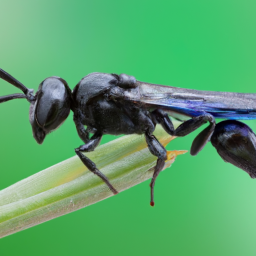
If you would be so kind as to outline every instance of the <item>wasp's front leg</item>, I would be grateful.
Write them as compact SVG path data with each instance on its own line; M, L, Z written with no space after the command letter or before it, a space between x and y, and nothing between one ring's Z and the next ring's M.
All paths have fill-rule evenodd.
M88 133L84 128L83 124L81 122L79 117L75 116L74 117L74 121L76 125L77 131L80 137L84 142L85 144L75 149L75 151L77 155L86 167L92 172L104 181L109 188L109 189L115 194L119 193L117 191L112 185L104 174L97 169L96 164L81 152L88 152L92 151L98 146L100 142L102 137L102 133L97 131L94 134L90 139Z
M256 178L256 136L254 132L245 124L241 122L234 120L226 120L228 121L223 121L217 124L214 132L211 138L211 143L216 149L218 153L222 158L226 162L228 162L247 172L251 178Z

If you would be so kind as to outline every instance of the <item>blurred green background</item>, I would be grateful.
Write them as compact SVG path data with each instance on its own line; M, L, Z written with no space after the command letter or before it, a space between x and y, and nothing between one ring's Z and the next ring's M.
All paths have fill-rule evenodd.
M256 2L251 0L179 1L112 1L80 1L26 0L22 1L0 0L0 67L7 71L24 83L27 87L37 89L39 83L47 77L54 75L64 78L72 89L83 76L91 72L105 72L126 73L135 76L138 80L187 88L208 90L242 92L255 92L256 76ZM254 220L256 213L256 181L249 178L246 173L231 165L224 162L209 143L198 156L192 157L188 154L178 157L174 165L159 176L156 186L156 204L154 208L149 206L149 180L116 196L91 206L0 240L0 256L33 255L189 255L233 255L256 255L256 224ZM39 171L74 155L74 148L82 144L77 134L71 115L61 128L47 136L43 145L38 146L33 138L28 117L29 104L24 100L16 100L0 105L1 124L0 129L1 147L0 190ZM169 144L168 149L189 149L193 139L198 131L189 136L177 139ZM19 92L16 88L0 80L0 95ZM249 121L250 127L256 131L256 121ZM102 143L112 140L114 136L105 136Z

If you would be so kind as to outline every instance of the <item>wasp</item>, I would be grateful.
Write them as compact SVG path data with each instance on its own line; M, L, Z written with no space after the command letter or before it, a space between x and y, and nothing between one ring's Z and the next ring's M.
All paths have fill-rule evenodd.
M59 77L50 77L41 82L37 92L35 93L5 71L0 68L0 77L23 92L0 97L0 103L15 99L25 98L30 103L29 118L32 128L33 135L38 144L42 144L47 134L55 130L65 121L71 110L73 114L73 118L77 132L84 144L74 150L77 155L88 169L102 179L114 194L118 193L106 176L97 169L96 164L82 153L93 151L99 144L104 134L118 135L123 134L144 134L150 152L158 158L150 185L151 189L150 205L154 206L154 187L156 179L163 168L167 157L166 150L153 134L156 125L160 124L169 135L181 137L186 136L206 123L210 124L198 134L192 144L190 151L191 155L197 155L210 140L223 160L230 163L247 172L252 178L256 178L256 135L247 125L237 120L250 119L256 119L256 94L250 93L240 93L203 91L153 84L137 81L135 77L124 74L91 73L80 80L72 91L66 81ZM175 129L169 116L183 122ZM215 118L227 119L216 124Z

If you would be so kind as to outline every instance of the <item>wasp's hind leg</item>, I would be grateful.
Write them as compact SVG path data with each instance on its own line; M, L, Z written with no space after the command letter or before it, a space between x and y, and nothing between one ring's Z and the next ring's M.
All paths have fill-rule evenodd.
M191 155L195 155L199 153L210 139L215 127L215 120L213 116L207 113L201 115L188 120L183 123L177 127L176 131L173 126L172 122L167 114L163 111L158 109L159 110L156 110L151 113L157 123L160 123L167 133L171 135L182 137L187 135L195 130L204 124L208 121L210 122L210 125L206 128L200 133L197 136L194 140L191 147L191 152L190 150Z
M190 153L191 155L195 155L199 153L210 139L214 131L216 125L215 120L213 116L207 113L201 115L188 120L183 123L175 130L174 135L177 136L182 137L187 135L195 130L200 127L208 121L209 123L210 121L210 125L200 132L194 140L191 147Z
M98 146L100 142L102 137L102 133L96 131L94 135L89 139L89 135L87 131L85 130L83 125L80 121L80 119L75 116L74 117L74 121L76 125L76 128L80 138L84 141L85 144L75 149L75 151L78 156L85 166L92 172L102 179L113 193L116 194L118 193L116 189L112 186L107 177L97 169L96 164L83 154L81 153L84 152L88 152L92 151Z
M233 120L226 120L228 121L223 121L217 124L214 132L211 138L211 143L216 149L218 153L222 158L226 162L228 162L247 172L251 178L256 178L256 136L254 132L245 124L241 122Z
M150 202L151 206L154 206L154 189L155 181L157 177L164 167L165 163L165 161L167 158L167 154L166 150L156 138L155 136L147 132L148 133L145 133L146 140L149 149L152 154L158 157L157 162L150 185L151 189L151 200Z

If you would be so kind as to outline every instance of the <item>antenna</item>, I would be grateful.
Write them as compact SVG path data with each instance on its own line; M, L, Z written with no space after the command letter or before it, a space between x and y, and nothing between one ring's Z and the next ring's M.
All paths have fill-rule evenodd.
M2 69L0 67L0 78L1 78L9 83L13 85L19 89L23 91L24 95L22 94L14 94L0 97L0 103L1 103L14 99L23 98L27 98L28 101L31 102L35 100L35 96L33 94L33 89L29 89L16 79L13 77L8 73Z

